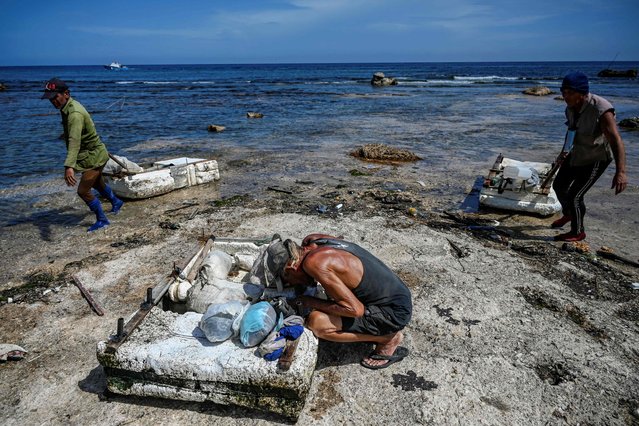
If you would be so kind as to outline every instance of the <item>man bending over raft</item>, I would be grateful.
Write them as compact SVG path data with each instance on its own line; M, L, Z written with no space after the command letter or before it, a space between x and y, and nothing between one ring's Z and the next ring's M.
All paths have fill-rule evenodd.
M403 339L402 330L410 320L412 312L411 294L405 283L383 263L366 250L353 243L326 234L311 234L304 238L301 247L289 239L283 243L288 252L288 258L280 273L283 281L291 285L314 286L316 281L321 284L330 300L325 300L309 296L300 296L294 301L312 310L306 321L306 325L319 338L335 342L373 342L376 346L372 353L361 361L362 366L372 369L381 369L401 360L408 355L408 350L400 345Z

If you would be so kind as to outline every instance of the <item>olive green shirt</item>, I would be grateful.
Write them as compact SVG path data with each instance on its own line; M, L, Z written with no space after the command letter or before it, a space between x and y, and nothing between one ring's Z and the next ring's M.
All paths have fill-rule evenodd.
M65 106L60 110L64 132L64 138L67 149L67 155L64 166L73 168L77 171L83 171L97 168L103 166L108 160L108 153L106 147L101 141L96 131L95 126L89 114L83 106L72 98L69 98Z

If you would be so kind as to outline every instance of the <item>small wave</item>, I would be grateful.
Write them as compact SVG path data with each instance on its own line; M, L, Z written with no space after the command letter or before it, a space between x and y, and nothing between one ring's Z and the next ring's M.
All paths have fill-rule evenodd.
M454 81L455 80L466 81L484 81L488 80L492 81L505 80L518 80L521 78L517 77L505 77L493 75L491 76L453 76Z
M125 85L132 84L140 84L159 85L166 85L181 84L181 82L177 81L117 81L114 83L119 84ZM197 82L192 82L195 83L199 83Z
M348 85L355 84L358 82L354 80L347 80L345 81L306 81L302 83L305 85Z
M411 85L432 86L451 86L468 85L473 83L473 81L463 80L458 80L439 79L435 80L418 80L401 82L401 85Z

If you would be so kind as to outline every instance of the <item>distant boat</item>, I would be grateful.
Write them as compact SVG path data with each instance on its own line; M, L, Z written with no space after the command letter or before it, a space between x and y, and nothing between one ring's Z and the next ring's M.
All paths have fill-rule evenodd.
M604 69L598 73L598 77L612 77L633 78L637 78L637 69L621 70Z
M129 69L124 65L123 65L116 61L113 61L112 63L108 65L104 65L105 70L106 69L113 70L122 70Z

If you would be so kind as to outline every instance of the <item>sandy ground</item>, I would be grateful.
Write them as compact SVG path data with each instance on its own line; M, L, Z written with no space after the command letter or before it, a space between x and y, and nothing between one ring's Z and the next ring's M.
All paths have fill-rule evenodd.
M340 234L375 253L398 273L412 289L415 311L404 341L412 354L402 362L380 371L365 370L358 362L372 348L368 345L343 345L321 342L313 384L298 424L541 424L560 425L639 424L639 291L629 287L639 281L638 268L563 249L561 244L547 241L556 231L547 229L549 219L496 212L455 217L441 213L455 201L445 196L474 180L472 173L454 181L434 184L427 172L412 167L370 166L348 157L327 167L320 149L301 159L243 155L220 154L221 182L126 204L109 229L88 235L84 232L93 220L70 190L44 202L47 220L38 215L18 225L1 229L0 291L14 303L0 302L0 343L15 343L30 351L24 359L0 364L0 424L262 424L285 423L283 418L238 408L144 398L126 398L105 392L105 376L95 357L95 345L115 330L117 318L129 316L144 298L145 289L160 282L176 262L193 254L200 238L213 234L220 237L268 236L274 233L299 240L309 232ZM591 252L604 243L637 262L636 219L629 213L638 188L630 187L624 202L606 203L607 193L596 188L589 230ZM71 276L76 274L107 313L97 317L72 283ZM490 223L499 220L498 230L469 232L465 225ZM369 176L351 176L351 169L366 171ZM417 217L407 214L408 207L417 208Z

